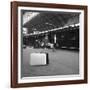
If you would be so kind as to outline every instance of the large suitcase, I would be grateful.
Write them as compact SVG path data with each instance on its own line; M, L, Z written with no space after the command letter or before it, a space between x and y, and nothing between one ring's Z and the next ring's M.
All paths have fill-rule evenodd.
M31 53L30 56L30 65L45 65L49 64L48 57L48 53Z

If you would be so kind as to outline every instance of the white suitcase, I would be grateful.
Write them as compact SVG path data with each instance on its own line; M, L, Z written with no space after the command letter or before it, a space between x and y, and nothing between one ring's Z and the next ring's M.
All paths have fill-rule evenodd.
M48 63L48 54L46 53L31 53L30 56L30 65L47 65Z

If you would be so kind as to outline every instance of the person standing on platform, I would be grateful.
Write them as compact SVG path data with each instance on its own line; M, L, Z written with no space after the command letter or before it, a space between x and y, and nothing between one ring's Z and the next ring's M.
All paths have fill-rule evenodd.
M48 44L48 34L46 34L44 40L44 44L45 50L47 48Z

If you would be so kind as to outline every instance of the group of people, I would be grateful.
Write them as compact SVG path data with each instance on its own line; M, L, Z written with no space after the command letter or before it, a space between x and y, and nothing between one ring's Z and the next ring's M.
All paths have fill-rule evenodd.
M55 47L54 48L55 43L50 43L48 37L47 33L45 36L41 41L38 39L35 40L35 45L37 45L37 47L45 48L45 49L49 48L54 49Z

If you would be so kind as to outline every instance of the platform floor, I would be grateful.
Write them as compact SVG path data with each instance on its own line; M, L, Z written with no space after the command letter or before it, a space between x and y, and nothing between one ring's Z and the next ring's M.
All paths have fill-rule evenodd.
M65 49L55 50L54 53L52 49L36 49L28 47L24 49L23 50L22 61L23 65L22 63L21 73L22 77L26 77L39 76L44 76L59 75L65 75L78 74L79 72L79 51L63 50ZM29 62L30 58L29 60L30 56L30 53L34 53L32 52L47 52L49 55L48 54L49 58L49 64L44 66L30 66Z

